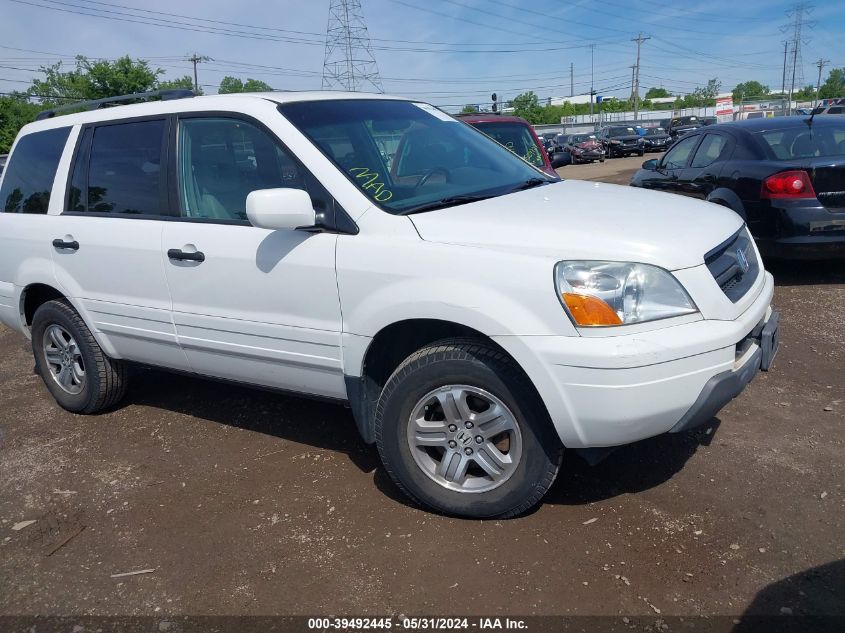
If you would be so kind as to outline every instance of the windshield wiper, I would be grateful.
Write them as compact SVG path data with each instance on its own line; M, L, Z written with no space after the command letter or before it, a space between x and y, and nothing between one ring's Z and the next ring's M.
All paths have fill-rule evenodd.
M414 206L397 212L397 215L407 215L427 211L435 210L488 199L495 196L485 195L456 195L443 198L435 201Z
M525 190L544 184L548 184L553 181L547 179L538 177L534 177L527 180L511 189L509 193Z

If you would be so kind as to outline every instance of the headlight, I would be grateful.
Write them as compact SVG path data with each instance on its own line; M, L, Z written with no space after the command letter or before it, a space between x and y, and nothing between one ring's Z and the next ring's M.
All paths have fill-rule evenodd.
M618 140L612 140L611 139L610 144L619 144L622 142Z
M684 315L697 312L697 308L684 289L671 273L655 266L637 263L594 261L562 261L556 265L554 273L557 295L578 327L625 325Z

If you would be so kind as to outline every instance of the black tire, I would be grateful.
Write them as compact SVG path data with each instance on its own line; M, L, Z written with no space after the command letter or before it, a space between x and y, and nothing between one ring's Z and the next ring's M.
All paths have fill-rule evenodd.
M36 371L42 378L47 389L61 407L74 413L91 414L113 406L124 396L127 384L125 363L109 358L100 347L82 319L69 303L64 300L54 300L45 303L36 310L32 324L32 345ZM43 341L47 330L52 325L58 326L74 339L83 363L85 376L79 393L70 393L62 388L53 376Z
M637 153L640 157L644 156L644 150L642 150Z
M387 473L404 493L420 504L449 515L477 518L507 518L523 513L537 504L553 483L561 462L563 448L536 390L522 370L502 351L474 339L446 339L426 346L409 356L393 373L385 385L377 405L375 419L376 443ZM407 435L411 412L428 393L447 385L466 385L482 389L496 397L510 410L521 434L521 449L518 462L509 478L491 490L480 492L465 492L449 489L432 479L414 459Z

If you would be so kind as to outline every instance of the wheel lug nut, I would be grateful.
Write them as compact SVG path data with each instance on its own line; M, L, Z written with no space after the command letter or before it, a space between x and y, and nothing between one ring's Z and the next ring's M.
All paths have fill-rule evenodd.
M474 426L472 422L471 421L467 421L465 424L465 428L469 429L474 427L472 426Z
M454 440L450 440L448 443L448 444L450 448L454 448L458 445L457 444Z
M483 440L482 436L479 435L475 437L475 439L476 443L480 444L484 441Z
M449 424L448 428L450 432L454 432L457 430L457 426L453 424Z
M469 448L466 448L464 452L465 452L466 455L470 455L473 453L473 449L468 447Z

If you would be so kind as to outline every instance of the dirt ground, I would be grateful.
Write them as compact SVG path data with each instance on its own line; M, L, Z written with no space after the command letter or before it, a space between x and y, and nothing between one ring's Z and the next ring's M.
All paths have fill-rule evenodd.
M772 372L761 375L709 425L693 433L660 437L620 449L595 468L568 452L557 482L543 504L529 515L509 521L467 521L441 517L410 506L381 470L375 450L359 441L349 411L343 407L148 370L135 371L124 405L104 415L81 418L58 409L35 374L27 341L7 329L0 329L0 614L358 614L493 615L516 614L666 615L813 614L845 615L845 293L845 263L773 265L777 281L775 301L782 314L782 347ZM562 168L564 176L626 182L641 158ZM148 573L112 578L113 574L142 570Z

